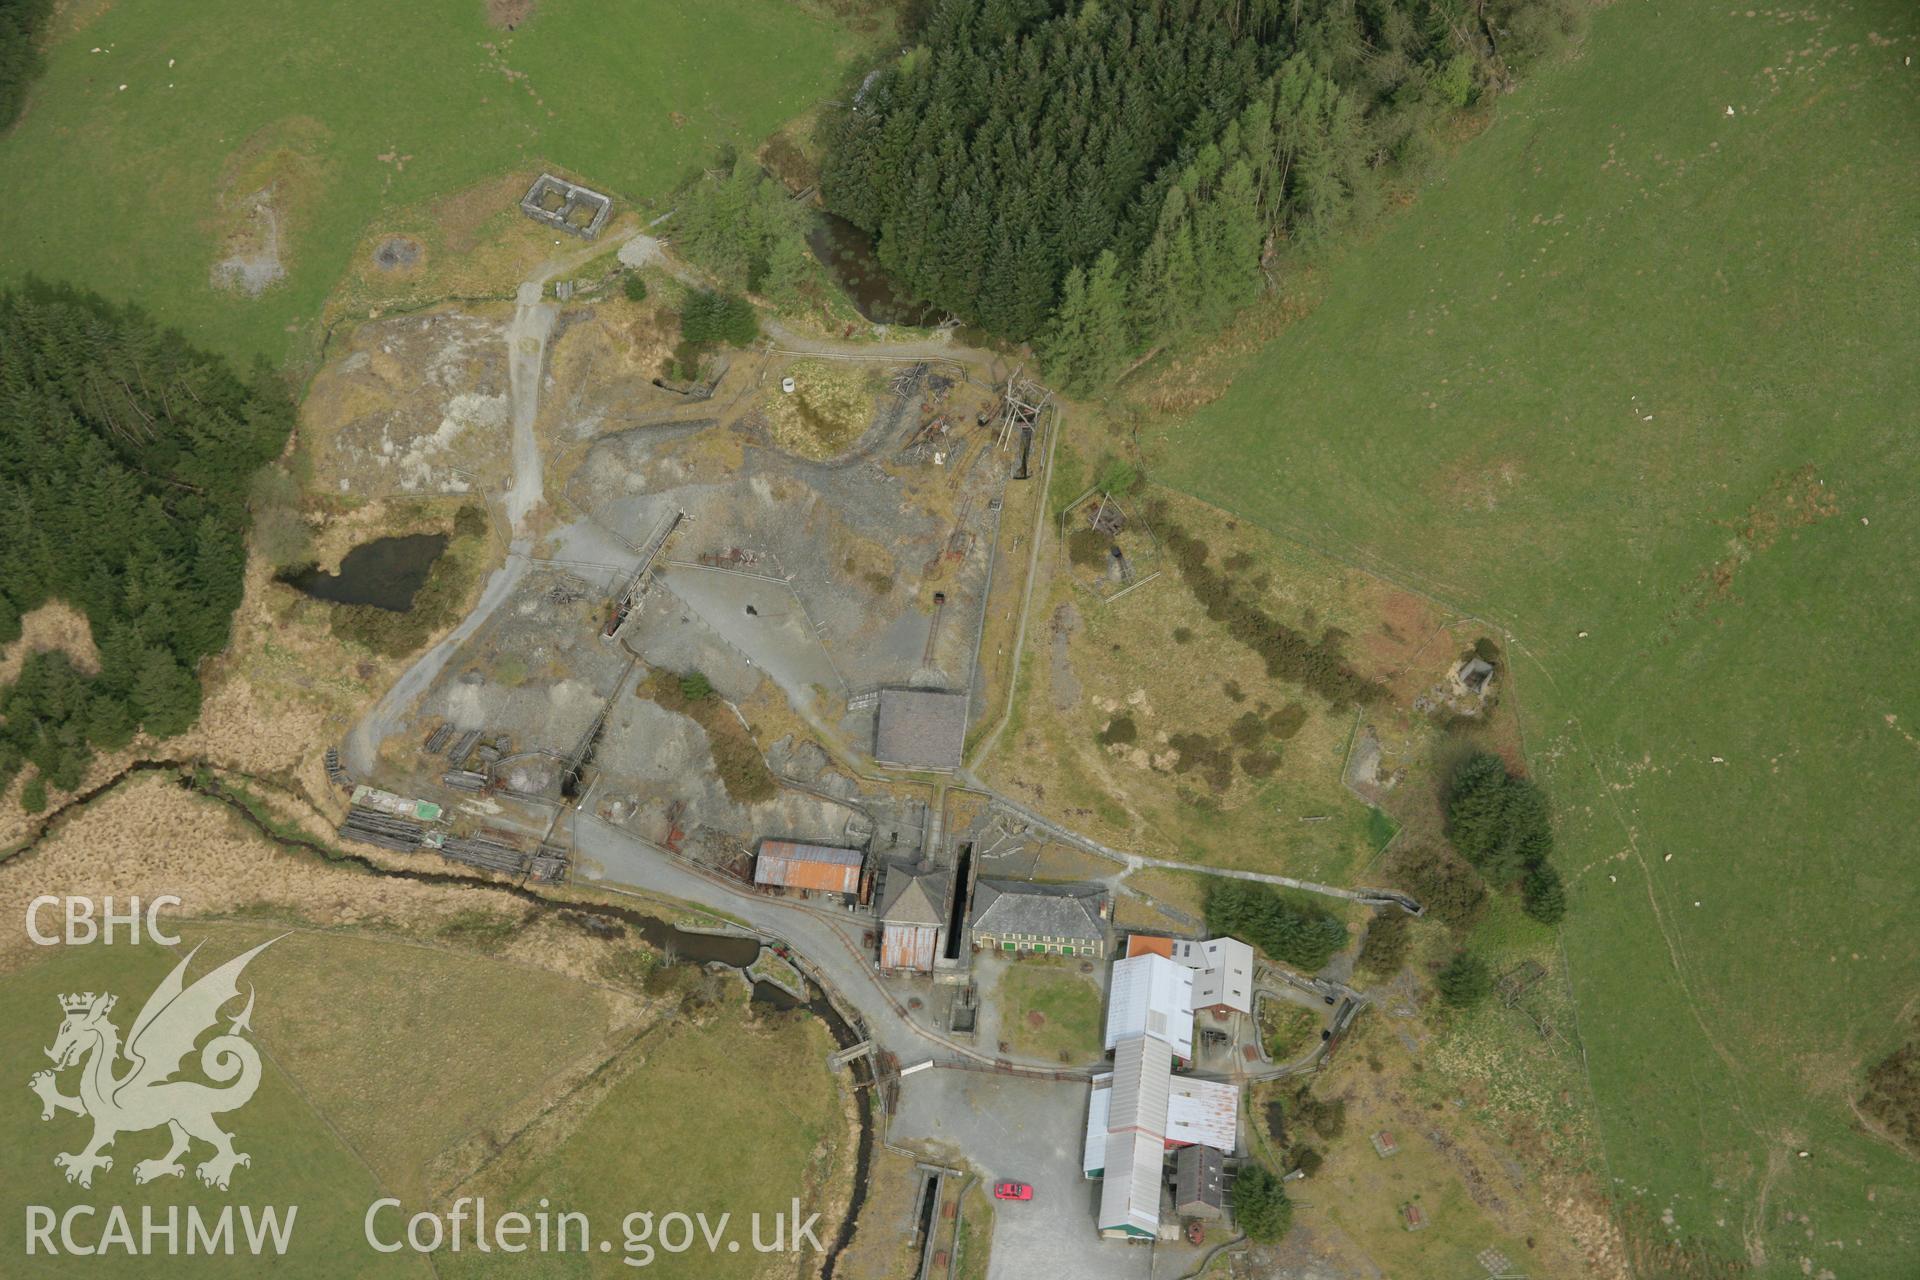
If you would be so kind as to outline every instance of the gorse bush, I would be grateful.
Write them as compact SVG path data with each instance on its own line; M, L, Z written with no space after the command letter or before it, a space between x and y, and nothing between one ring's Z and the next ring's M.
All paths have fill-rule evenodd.
M1443 1002L1454 1007L1470 1007L1484 1000L1492 990L1493 982L1491 971L1484 960L1470 952L1460 950L1438 974L1437 985Z
M1342 653L1345 634L1329 628L1316 641L1265 613L1229 574L1216 570L1210 562L1210 547L1170 521L1164 507L1156 507L1152 517L1164 528L1164 543L1183 582L1215 621L1223 623L1231 637L1261 657L1269 678L1292 681L1317 693L1336 707L1375 701L1383 691L1381 685L1355 672ZM1296 713L1282 709L1288 720Z
M1552 925L1560 922L1566 914L1567 906L1564 888L1560 876L1550 863L1542 862L1529 870L1522 882L1523 910L1532 918L1544 924Z
M1443 847L1419 843L1410 843L1396 851L1388 865L1389 878L1410 893L1421 903L1426 914L1459 932L1469 931L1485 914L1488 896L1484 883L1474 869Z
M1382 976L1391 976L1403 966L1411 946L1411 917L1396 908L1383 908L1378 911L1367 929L1358 958L1358 966L1367 972Z
M1911 1145L1920 1142L1920 1040L1910 1039L1868 1070L1864 1090L1857 1101L1860 1109L1886 1129L1895 1139Z
M1108 557L1108 549L1111 544L1109 537L1086 525L1072 530L1067 539L1069 559L1072 564L1085 568L1100 568Z

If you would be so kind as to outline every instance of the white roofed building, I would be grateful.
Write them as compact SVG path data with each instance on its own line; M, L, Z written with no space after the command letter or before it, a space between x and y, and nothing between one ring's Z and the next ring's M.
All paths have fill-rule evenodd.
M1110 983L1105 1042L1114 1055L1114 1070L1094 1076L1089 1097L1082 1165L1086 1178L1102 1180L1097 1227L1105 1237L1160 1238L1167 1149L1194 1147L1231 1154L1237 1146L1239 1086L1174 1075L1175 1060L1192 1059L1195 989L1203 974L1218 970L1220 992L1242 992L1243 1007L1250 1007L1252 949L1231 939L1188 945L1196 962L1148 951L1115 963Z
M1097 1225L1102 1234L1152 1239L1158 1237L1165 1148L1160 1138L1134 1131L1108 1133Z
M1100 1179L1104 1174L1106 1149L1110 1112L1112 1072L1094 1075L1089 1097L1087 1127L1083 1150L1083 1175L1089 1179Z
M1104 1233L1154 1238L1159 1232L1165 1150L1165 1134L1173 1052L1165 1042L1151 1036L1131 1036L1118 1046L1108 1089L1107 1122L1098 1227Z
M1135 1130L1164 1140L1172 1080L1172 1050L1165 1042L1150 1036L1136 1036L1122 1042L1116 1051L1108 1119L1109 1131Z
M1117 962L1113 967L1104 1047L1114 1050L1131 1036L1148 1036L1162 1040L1183 1062L1192 1060L1194 971L1162 956L1147 954Z
M1239 1090L1234 1084L1182 1076L1171 1079L1164 1138L1169 1146L1202 1145L1230 1155L1236 1151Z
M1192 1005L1194 1009L1252 1014L1254 955L1251 945L1233 938L1219 938L1202 942L1176 941L1172 949L1173 959L1193 972Z

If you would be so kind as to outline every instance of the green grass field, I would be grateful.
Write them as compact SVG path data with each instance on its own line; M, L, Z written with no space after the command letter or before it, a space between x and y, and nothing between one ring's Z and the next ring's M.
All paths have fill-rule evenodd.
M0 207L0 280L33 273L136 302L221 353L279 358L311 348L323 300L341 276L357 240L378 215L441 196L511 169L552 163L630 201L660 198L726 140L748 147L829 92L861 38L784 0L725 0L598 6L578 0L541 0L534 17L511 34L487 26L483 0L429 0L401 8L365 0L323 6L207 0L198 4L114 5L54 46L22 120L0 140L0 169L9 176L9 197ZM255 300L209 287L233 213L221 213L221 195L242 196L276 180L288 276Z
M634 1273L644 1262L647 1274L720 1278L761 1274L769 1260L752 1250L752 1214L759 1213L763 1241L772 1242L776 1212L792 1222L791 1203L797 1195L803 1203L801 1218L826 1208L816 1191L829 1173L827 1154L844 1138L837 1087L823 1066L834 1045L823 1025L800 1013L759 1025L738 998L700 1028L678 1021L638 1049L641 1056L564 1142L536 1162L503 1171L471 1187L504 1212L510 1204L533 1213L542 1196L590 1215L595 1237L613 1243L608 1254L507 1257L467 1253L438 1260L443 1276L614 1276ZM659 1251L649 1260L642 1246L661 1247L634 1223L636 1242L629 1247L625 1220L632 1213L650 1213L656 1221L674 1212L707 1215L710 1226L730 1212L729 1235L739 1249L709 1252L703 1240L682 1254ZM831 1247L838 1223L825 1211L815 1229L823 1247Z
M785 1212L796 1194L822 1210L844 1174L826 1157L844 1144L839 1093L823 1062L832 1042L823 1026L799 1013L770 1026L750 1026L739 990L702 1026L676 1016L638 1031L650 1014L607 989L514 962L395 938L326 931L285 935L252 963L241 981L258 992L252 1024L266 1066L258 1095L219 1120L252 1159L224 1193L199 1186L191 1169L208 1151L195 1147L184 1179L134 1185L134 1164L166 1151L165 1130L121 1134L109 1152L115 1162L86 1189L66 1183L52 1156L84 1147L91 1124L64 1112L45 1122L26 1084L56 1036L62 992L110 991L121 997L113 1019L123 1033L177 955L157 946L65 947L0 983L0 1020L15 1030L0 1047L0 1073L18 1092L0 1114L0 1145L10 1154L0 1209L0 1256L24 1260L26 1206L96 1205L98 1216L77 1225L82 1244L99 1238L109 1206L123 1206L138 1232L142 1207L298 1207L289 1249L270 1269L291 1277L432 1275L434 1269L415 1253L380 1254L366 1244L362 1219L376 1198L397 1196L407 1209L379 1220L383 1240L395 1237L411 1214L477 1167L482 1171L460 1193L489 1195L495 1218L512 1197L590 1213L596 1235L620 1240L620 1218L628 1209ZM266 1264L252 1257L136 1257L117 1252L101 1258L34 1256L33 1275L258 1275ZM206 940L188 981L282 928L250 922L182 926L186 946ZM604 1265L576 1254L514 1268L514 1274L572 1274ZM439 1271L488 1261L471 1256L436 1254ZM819 1234L828 1242L837 1223L826 1212ZM76 1072L60 1077L63 1093L77 1090ZM599 1084L606 1072L622 1073L610 1089Z
M1027 956L1009 964L997 990L1002 1020L1002 1033L1015 1052L1046 1060L1081 1063L1098 1059L1101 1047L1102 995L1093 981L1076 971L1079 962L1044 956Z
M133 1185L135 1162L165 1154L165 1130L122 1134L111 1150L115 1166L96 1175L90 1190L66 1183L52 1156L82 1149L91 1131L91 1123L63 1112L42 1122L39 1102L25 1087L30 1074L49 1065L41 1050L53 1044L62 1015L57 996L67 992L112 991L122 999L114 1018L124 1035L145 996L171 967L175 957L158 946L62 948L49 959L8 977L0 987L0 1022L13 1030L0 1047L0 1074L14 1095L0 1111L0 1146L8 1152L9 1172L0 1219L0 1255L40 1276L105 1275L136 1277L171 1274L233 1277L258 1274L264 1263L250 1256L150 1259L115 1252L104 1257L26 1257L25 1206L45 1206L60 1214L75 1205L96 1205L100 1216L78 1222L76 1232L83 1244L99 1239L108 1205L123 1206L138 1230L141 1207L194 1206L210 1220L227 1204L298 1209L287 1255L273 1260L274 1274L320 1279L340 1275L339 1258L349 1254L361 1264L355 1274L369 1277L430 1275L420 1258L375 1256L360 1243L360 1214L381 1192L376 1176L334 1135L281 1064L269 1059L258 1093L248 1105L220 1119L253 1163L236 1171L228 1193L201 1186L189 1162L185 1178ZM206 954L222 963L243 948L214 948ZM75 1091L73 1071L60 1082L64 1093ZM269 969L271 950L248 968ZM272 1002L270 987L261 994L260 1012ZM206 1148L196 1148L191 1160L205 1159Z
M1920 558L1920 263L1919 136L1920 32L1912 7L1888 1L1790 12L1624 0L1599 10L1581 58L1527 85L1406 209L1322 273L1323 303L1240 369L1227 395L1177 426L1151 461L1158 477L1509 626L1529 759L1554 793L1574 909L1564 934L1613 1191L1659 1223L1769 1274L1898 1275L1920 1251L1920 1186L1910 1160L1856 1130L1848 1104L1864 1067L1890 1048L1920 960L1910 831L1920 822L1920 667L1912 658L1920 614L1911 568Z

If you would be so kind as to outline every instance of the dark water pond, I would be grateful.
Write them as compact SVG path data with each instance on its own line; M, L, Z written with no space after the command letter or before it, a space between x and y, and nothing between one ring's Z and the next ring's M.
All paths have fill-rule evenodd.
M944 315L940 309L902 294L880 267L871 237L857 226L834 214L821 212L807 238L811 249L863 317L877 324L928 326L936 325Z
M445 534L418 534L377 539L354 548L344 557L338 574L311 568L286 576L283 581L312 597L337 603L370 605L395 612L406 612L449 540Z

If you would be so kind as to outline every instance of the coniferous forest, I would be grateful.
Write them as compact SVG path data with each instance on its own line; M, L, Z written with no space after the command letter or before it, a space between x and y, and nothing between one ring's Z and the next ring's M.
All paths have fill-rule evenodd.
M1281 243L1317 243L1378 211L1394 181L1419 176L1449 118L1579 32L1576 0L1018 0L937 0L913 49L869 80L830 124L821 188L829 208L875 235L880 262L901 288L1001 337L1036 343L1052 377L1079 391L1102 384L1139 350L1215 327L1263 288L1263 261Z
M52 0L0 0L0 130L10 126L23 109L29 88L42 69L37 43L53 8Z
M140 728L159 738L190 726L199 710L198 663L224 647L243 588L249 476L281 451L293 422L293 403L264 367L247 380L134 311L115 308L96 297L43 285L0 295L0 644L19 638L22 615L55 598L85 613L99 657L98 673L83 672L57 651L31 655L13 684L0 692L0 786L29 762L39 771L30 788L77 786L93 748L118 749Z

